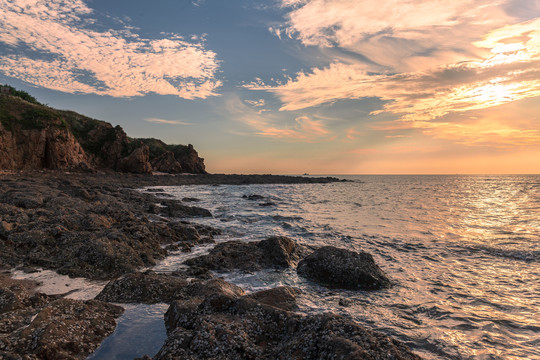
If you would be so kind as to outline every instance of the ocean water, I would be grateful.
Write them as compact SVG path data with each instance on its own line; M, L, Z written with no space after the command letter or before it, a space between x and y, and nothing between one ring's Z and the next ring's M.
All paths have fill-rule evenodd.
M219 274L249 292L281 285L297 286L304 291L299 300L301 311L307 313L332 311L399 339L426 359L540 359L540 176L513 176L343 176L351 181L327 184L161 187L176 198L193 197L200 199L195 205L209 209L215 217L195 221L223 229L224 233L217 241L237 240L256 241L272 235L288 236L300 243L318 246L331 245L357 251L368 251L395 284L389 289L372 292L326 289L297 276L294 269L286 271L264 271L247 274L236 272ZM186 258L202 254L210 248L206 245L191 254L177 253L161 262L154 270L168 272L177 269ZM263 195L265 200L251 201L242 197L251 194ZM110 353L93 358L123 358ZM266 202L273 202L273 206L260 206Z

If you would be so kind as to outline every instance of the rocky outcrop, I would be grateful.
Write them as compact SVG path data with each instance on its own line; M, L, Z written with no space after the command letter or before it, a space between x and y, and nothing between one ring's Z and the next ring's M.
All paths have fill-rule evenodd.
M19 177L13 180L3 180L0 187L0 263L12 267L23 263L30 266L39 266L73 276L81 276L94 279L109 279L133 272L140 268L154 265L167 254L166 245L173 245L186 250L199 243L212 241L213 235L220 232L208 227L176 221L168 221L158 217L151 220L149 210L161 201L153 195L125 189L118 185L103 185L101 179L92 184L89 180L80 181L51 178L40 183L31 178ZM192 213L198 213L204 210L199 208Z
M384 335L365 328L348 319L333 314L311 315L305 316L284 310L278 306L271 306L256 300L257 295L240 297L229 296L224 294L214 294L201 301L174 301L165 315L168 339L153 360L186 359L272 359L400 359L415 360L420 358L408 350L405 345Z
M178 173L182 172L202 174L206 173L203 159L199 158L192 145L168 145L156 139L130 139L120 126L114 127L109 123L88 118L74 112L56 110L40 104L36 102L32 103L11 95L0 94L0 169L21 170L44 169L78 170L89 171L93 169L109 169L117 171L139 173L151 173L153 163L157 171L168 173Z
M139 273L128 274L118 279L110 281L101 292L96 297L97 300L120 303L143 303L150 304L162 302L168 303L182 296L184 290L188 283L185 279L163 274L158 274L151 272Z
M182 165L176 159L172 151L167 151L159 156L153 159L151 164L154 171L173 173L182 173L183 171Z
M298 274L323 285L332 288L341 288L355 290L374 290L388 287L392 284L369 253L363 252L358 253L348 250L327 246L318 249L300 262L297 269Z
M137 173L152 173L152 166L149 161L149 148L145 145L140 146L142 147L137 148L128 156L124 158L120 159L117 165L117 170L124 172Z
M20 129L13 131L5 131L0 123L0 169L26 170L31 169L39 169L43 168L50 169L83 170L90 170L91 166L85 152L75 138L68 130L55 127L48 127L44 129Z
M295 266L300 258L303 250L300 246L290 239L285 237L272 237L258 242L251 242L247 243L238 241L231 241L218 244L206 255L187 260L185 264L195 267L207 268L211 270L222 271L227 271L235 269L246 271L255 271L267 268L284 268Z
M116 326L116 319L124 312L121 307L94 300L84 301L65 299L58 299L58 296L52 296L36 293L28 281L13 280L0 275L0 359L62 359L71 360L87 358L99 345L103 339L113 332Z

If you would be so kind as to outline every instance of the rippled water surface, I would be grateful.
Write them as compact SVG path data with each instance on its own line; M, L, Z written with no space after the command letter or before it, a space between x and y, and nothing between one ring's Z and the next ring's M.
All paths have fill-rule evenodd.
M540 359L540 176L354 176L345 178L353 181L327 184L165 187L166 191L179 198L195 197L201 200L197 205L210 209L215 218L200 221L223 229L227 234L220 240L239 239L247 241L260 240L269 235L286 235L301 243L313 245L329 245L370 252L395 284L391 289L369 293L325 289L299 278L294 271L225 274L226 278L250 291L285 284L301 287L305 291L300 300L303 312L335 311L400 339L425 358L462 359ZM177 266L183 255L165 260L156 270L167 271ZM241 196L255 194L267 197L262 201L249 201ZM348 299L351 306L339 306L340 299ZM274 206L259 206L265 202L274 202Z

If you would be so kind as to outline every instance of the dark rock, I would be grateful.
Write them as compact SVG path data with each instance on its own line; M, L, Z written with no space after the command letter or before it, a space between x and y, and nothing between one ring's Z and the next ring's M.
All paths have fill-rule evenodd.
M170 173L182 173L183 169L181 164L176 159L174 153L170 151L166 151L161 155L153 159L151 163L153 170L156 171Z
M140 146L142 147L137 148L128 156L124 158L120 159L117 165L117 170L124 172L137 173L152 173L152 166L149 161L149 148L145 145Z
M124 312L121 307L94 300L84 301L61 299L53 302L43 308L31 323L18 334L18 339L13 346L14 352L27 355L34 354L37 359L83 359L95 351L103 339L113 332L116 326L115 319Z
M163 274L158 274L151 272L128 274L118 279L109 282L101 292L96 296L96 300L120 303L142 303L151 304L161 302L170 302L182 296L184 289L188 284L185 279Z
M253 194L249 195L243 195L242 198L253 201L264 200L265 198L266 197L256 194Z
M296 295L302 293L299 289L287 286L279 286L281 287L274 288L253 293L247 296L248 297L257 301L263 304L279 308L288 311L293 311L298 309L298 306L296 302Z
M185 197L181 200L184 202L200 202L201 200L197 198L189 197Z
M206 255L187 260L185 264L196 267L208 268L212 270L225 271L236 269L247 271L255 271L267 268L284 268L296 265L301 256L302 250L300 246L290 239L283 237L272 237L259 242L251 242L247 243L238 241L231 241L218 244Z
M271 206L275 206L276 204L273 202L267 202L263 203L259 203L259 206L267 207Z
M246 296L238 298L215 293L202 301L174 301L165 316L169 336L162 348L155 356L153 360L178 359L311 359L420 359L402 344L382 334L367 329L349 320L334 314L311 315L305 316L264 304Z
M372 256L365 252L358 253L344 249L341 249L330 246L326 246L317 250L302 260L298 265L297 270L298 274L323 285L332 288L341 288L355 290L374 290L389 287L391 283L384 273L374 261Z
M173 200L163 200L162 203L165 207L163 210L167 216L178 218L193 217L212 217L212 214L206 209L198 207L184 205L177 201Z

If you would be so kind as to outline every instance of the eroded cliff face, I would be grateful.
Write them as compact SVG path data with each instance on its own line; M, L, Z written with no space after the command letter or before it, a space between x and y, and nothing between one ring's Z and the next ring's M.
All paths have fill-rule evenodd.
M150 173L154 170L169 173L206 173L204 163L192 146L176 145L168 145L156 139L130 139L120 126L114 127L108 123L92 119L70 111L60 111L44 106L30 103L24 100L8 95L0 95L0 169L22 170L39 169L55 169L91 171L100 168L111 169L117 171L139 173Z
M0 168L5 169L22 170L47 168L48 169L61 169L86 170L92 167L89 162L85 152L74 136L66 129L62 129L52 125L46 127L42 129L24 129L20 127L15 127L10 131L6 130L2 124L0 124Z

